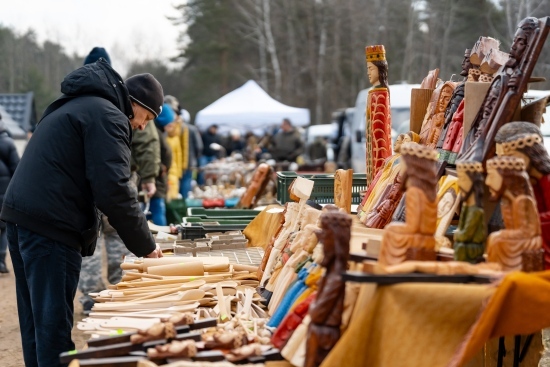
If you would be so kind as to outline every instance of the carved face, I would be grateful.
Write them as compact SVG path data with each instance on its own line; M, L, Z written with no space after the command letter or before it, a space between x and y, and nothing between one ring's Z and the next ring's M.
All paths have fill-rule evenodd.
M367 62L367 70L369 81L373 86L376 86L380 84L379 77L379 71L377 66L371 62Z
M458 185L461 191L463 198L465 198L465 195L469 193L472 187L472 181L466 171L462 169L457 169L457 171Z
M472 67L469 54L467 55L465 55L465 56L462 63L462 71L460 74L460 75L465 77L468 76L469 69Z
M437 113L439 113L444 112L449 102L452 95L452 88L448 86L444 86L442 89L438 102L438 106L436 114Z
M501 174L497 170L493 168L487 168L487 176L485 182L488 187L491 194L491 200L498 200L502 196L503 188L503 178Z
M497 80L492 84L490 89L489 90L489 94L487 97L483 106L483 114L482 116L485 120L489 118L492 111L499 97L501 89L501 85L500 81Z
M524 52L528 45L528 36L525 30L519 28L516 33L510 51L510 56L518 61L522 58Z

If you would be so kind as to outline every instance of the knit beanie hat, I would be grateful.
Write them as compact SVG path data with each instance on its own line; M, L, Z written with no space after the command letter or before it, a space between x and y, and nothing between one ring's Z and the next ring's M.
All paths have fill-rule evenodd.
M94 63L100 58L104 58L107 62L108 64L112 64L109 56L107 52L104 48L100 47L94 47L86 57L84 61L84 65Z
M148 73L134 75L127 79L125 83L130 95L131 100L153 113L157 118L163 109L163 99L164 99L162 86L154 77L154 76Z
M168 103L164 103L163 107L161 112L155 120L155 122L161 126L162 127L164 127L175 120L175 114L171 107Z

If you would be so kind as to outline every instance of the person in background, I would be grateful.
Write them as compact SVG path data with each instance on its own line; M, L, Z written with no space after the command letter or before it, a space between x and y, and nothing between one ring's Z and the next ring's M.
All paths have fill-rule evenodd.
M219 154L222 147L221 143L221 139L217 132L218 130L218 126L214 124L209 127L202 135L203 149L203 153L199 159L199 166L201 169L209 163L213 161L219 157ZM200 171L196 182L200 185L204 185L205 181L204 176L204 172Z
M0 114L0 208L2 204L5 192L19 162L20 158L15 146L14 142L5 127ZM8 271L5 260L7 251L8 244L6 226L4 222L0 221L0 273L8 273Z
M165 226L167 225L166 210L166 201L168 182L168 174L172 160L172 152L166 140L166 134L164 131L164 126L160 123L156 121L161 117L165 110L170 110L170 107L165 104L163 106L163 110L159 116L155 120L154 124L156 128L160 147L160 169L155 181L156 187L155 193L151 199L150 204L151 219L154 224Z
M272 138L270 152L272 156L276 161L280 162L284 161L295 162L297 157L303 153L304 149L304 143L300 134L292 125L291 121L286 117L282 122L280 129Z
M4 196L0 218L6 222L10 253L15 275L18 312L25 366L66 366L59 361L59 354L76 348L71 338L74 312L73 306L83 257L94 253L99 229L98 209L105 214L129 250L138 257L161 257L163 253L152 237L145 217L130 186L130 148L132 129L142 130L161 112L163 97L162 85L150 74L135 75L125 80L105 61L101 59L94 63L82 66L66 76L61 85L62 96L48 106L31 139Z
M229 156L235 153L244 153L246 146L245 142L241 135L241 132L237 129L231 129L230 133L224 146L225 147L227 156Z
M106 62L111 65L111 60L109 55L105 48L101 47L94 47L85 58L83 64L85 65L94 63L101 58L105 59Z
M191 185L194 174L198 166L198 161L203 151L203 145L201 136L197 128L191 124L190 114L187 110L181 109L179 102L174 96L168 95L165 98L165 103L169 104L175 113L175 119L178 125L179 132L175 133L179 136L179 141L181 148L181 167L182 172L179 184L179 192L182 198L186 199L191 189Z

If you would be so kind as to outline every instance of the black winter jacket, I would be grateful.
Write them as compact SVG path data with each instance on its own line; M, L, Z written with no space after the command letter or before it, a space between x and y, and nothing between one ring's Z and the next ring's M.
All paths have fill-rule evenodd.
M108 217L111 225L115 228L128 249L137 256L144 256L155 250L155 244L136 197L129 188L131 129L129 118L134 117L128 91L121 78L106 62L99 61L82 67L69 74L61 84L61 91L64 95L50 105L45 112L26 148L25 152L6 192L0 218L8 222L15 223L39 234L80 250L95 242L98 230L96 207Z

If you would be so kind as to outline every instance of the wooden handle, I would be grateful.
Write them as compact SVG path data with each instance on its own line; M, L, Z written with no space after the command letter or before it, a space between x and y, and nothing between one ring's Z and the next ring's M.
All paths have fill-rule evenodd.
M204 275L204 267L202 262L191 262L171 264L155 266L150 266L147 270L149 274L168 276L194 276L192 275L200 276Z

